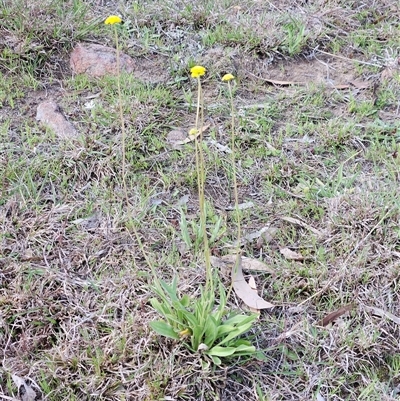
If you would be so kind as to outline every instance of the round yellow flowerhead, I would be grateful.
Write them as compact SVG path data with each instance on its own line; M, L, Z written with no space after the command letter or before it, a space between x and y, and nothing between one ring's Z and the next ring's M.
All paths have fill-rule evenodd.
M114 24L121 23L122 21L122 20L119 16L113 15L111 15L106 19L104 23L108 25L108 24L112 25Z
M222 77L222 81L230 81L234 79L235 78L232 74L228 73L229 74L226 74Z
M197 78L204 75L206 72L206 71L205 67L201 66L195 66L190 69L191 75L192 76L190 77Z

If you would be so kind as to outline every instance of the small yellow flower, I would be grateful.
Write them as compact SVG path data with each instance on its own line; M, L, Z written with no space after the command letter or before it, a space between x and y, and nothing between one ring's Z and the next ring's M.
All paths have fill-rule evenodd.
M190 77L197 78L204 75L206 72L206 71L205 67L201 66L195 66L190 69L191 75L192 76Z
M188 328L186 328L186 329L179 332L179 336L182 338L190 337L192 335L192 331Z
M113 15L111 15L106 19L104 23L108 25L108 24L112 25L114 24L121 23L122 21L122 20L119 16Z
M229 81L234 79L235 78L232 74L228 73L229 74L225 74L222 78L222 81Z

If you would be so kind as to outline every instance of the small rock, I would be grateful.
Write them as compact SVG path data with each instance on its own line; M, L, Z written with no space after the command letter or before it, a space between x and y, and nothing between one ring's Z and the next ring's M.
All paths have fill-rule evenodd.
M95 44L89 44L79 43L73 50L70 56L70 66L73 73L77 74L84 73L92 77L100 77L106 75L117 75L117 54L115 49L106 46ZM132 58L125 54L120 52L120 70L126 72L131 73L134 69L134 62Z
M69 139L77 137L77 132L73 126L65 117L62 113L60 107L54 101L50 100L51 101L45 101L39 104L37 108L37 112L36 119L49 128L55 132L57 136L63 139Z

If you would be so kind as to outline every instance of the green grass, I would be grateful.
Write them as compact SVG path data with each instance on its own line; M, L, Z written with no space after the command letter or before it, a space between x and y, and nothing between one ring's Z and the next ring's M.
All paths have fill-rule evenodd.
M398 199L400 77L397 64L399 28L395 1L388 2L386 8L369 1L363 3L335 1L329 5L265 2L240 4L230 1L193 3L172 1L121 2L102 7L94 2L0 0L0 359L0 397L18 397L11 375L33 378L49 400L105 399L178 400L303 400L307 399L352 400L395 399L399 377L398 324L384 311L400 317L398 260L400 203ZM198 299L200 286L205 283L193 142L173 150L167 138L171 129L194 127L196 86L189 75L189 67L203 63L208 71L203 81L206 123L210 125L203 144L206 161L207 230L214 258L231 252L236 238L231 157L229 100L220 76L231 71L239 77L233 93L236 111L236 165L240 203L253 202L254 206L240 211L243 238L266 227L275 231L274 236L242 241L243 255L265 261L270 271L252 271L260 296L278 306L262 313L244 338L264 354L262 358L234 359L219 369L178 342L157 336L149 324L159 318L151 305L153 278L133 231L133 224L158 277L168 283L179 277L177 292ZM106 16L120 11L125 22L118 30L122 50L135 58L140 74L122 75L122 104L126 127L126 180L130 207L124 200L118 94L115 77L92 79L84 75L70 76L69 52L80 40L113 46L113 33L101 23ZM34 120L38 102L53 97L81 134L77 141L64 142ZM326 315L352 302L356 307L326 328L317 325ZM286 247L304 256L304 261L287 260L279 250ZM226 309L238 312L247 308L232 294ZM229 272L217 271L226 289L230 284ZM276 86L262 79L301 83ZM351 84L355 79L370 85L361 89ZM392 68L389 75L380 75L388 65ZM375 314L365 307L379 308Z

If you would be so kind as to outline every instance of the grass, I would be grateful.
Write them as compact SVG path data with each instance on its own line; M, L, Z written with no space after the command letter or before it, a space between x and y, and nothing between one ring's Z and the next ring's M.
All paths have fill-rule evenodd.
M332 2L327 6L289 1L240 4L230 1L193 3L172 1L126 2L100 7L95 1L0 1L0 252L0 398L18 397L12 374L33 379L49 400L122 399L230 400L393 400L398 399L400 374L398 353L399 307L399 118L400 85L398 59L399 18L397 2ZM125 207L117 85L114 77L95 79L70 75L67 55L79 40L113 45L113 34L101 24L106 16L118 12L126 22L119 30L120 48L135 58L139 70L122 78L122 103L126 129L126 180L131 211L142 243L159 277L167 282L179 276L178 292L196 298L205 279L199 227L197 183L193 142L173 150L166 139L171 129L182 128L188 131L194 126L196 86L189 76L189 68L195 64L206 65L208 73L203 82L206 123L210 124L203 143L206 166L207 229L214 258L230 252L237 237L231 161L230 110L227 89L219 79L230 71L239 77L233 96L237 112L236 165L240 203L253 202L253 207L240 210L244 255L265 261L270 271L252 271L260 294L277 307L262 313L245 337L264 355L261 359L234 359L220 368L214 368L178 341L161 338L148 325L159 317L151 306L153 276L142 254ZM54 97L82 135L76 142L63 142L35 122L36 104L48 97ZM326 315L351 302L355 308L325 328L318 324ZM280 249L287 247L303 255L304 261L285 259ZM233 294L228 301L230 311L246 309ZM264 228L275 231L275 235L245 239ZM264 79L301 83L294 85L273 85ZM218 272L226 288L231 284L223 268ZM366 83L362 89L350 82ZM94 108L83 107L92 100Z

